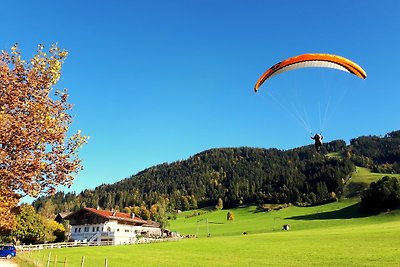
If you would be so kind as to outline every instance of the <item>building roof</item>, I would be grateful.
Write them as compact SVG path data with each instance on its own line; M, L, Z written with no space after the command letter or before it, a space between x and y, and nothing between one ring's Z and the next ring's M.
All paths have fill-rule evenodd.
M73 213L71 212L60 212L62 213L58 213L56 216L54 220L58 222L60 222L66 218L64 217L66 217L71 214Z
M160 228L161 224L159 223L154 221L148 220L146 224L142 225L145 227L147 227Z
M83 208L65 217L65 219L70 219L72 218L74 214L84 211L87 211L93 213L106 219L113 220L129 222L137 223L142 224L147 224L147 221L135 216L131 216L131 214L124 213L116 211L112 211L96 209L92 208Z

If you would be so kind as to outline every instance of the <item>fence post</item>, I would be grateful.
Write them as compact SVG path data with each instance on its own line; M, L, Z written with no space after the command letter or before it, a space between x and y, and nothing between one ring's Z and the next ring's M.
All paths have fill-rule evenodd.
M56 267L57 261L57 255L55 255L54 262L54 267Z
M104 267L108 267L108 261L106 257L105 259L105 263Z
M50 266L51 252L49 252L47 263L47 265L45 266L49 267Z
M82 256L81 267L84 267L85 256Z
M67 267L67 257L65 257L64 263L64 267Z

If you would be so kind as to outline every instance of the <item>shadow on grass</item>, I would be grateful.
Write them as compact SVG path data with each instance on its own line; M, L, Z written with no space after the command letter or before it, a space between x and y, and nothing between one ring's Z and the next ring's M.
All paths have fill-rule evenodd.
M258 213L264 212L268 212L269 210L262 208L258 206L257 206L255 210L251 211L251 212L255 214Z
M272 204L268 207L265 207L265 208L258 206L257 206L255 210L251 211L251 212L255 214L258 213L265 212L276 211L284 209L290 207L289 205L285 204Z
M320 212L312 214L298 216L288 217L284 219L305 220L320 220L341 219L346 219L359 218L371 216L376 214L370 213L365 213L361 211L361 204L360 202L338 210L326 212Z
M353 182L349 184L348 183L346 191L349 192L346 196L347 198L351 198L360 196L363 190L369 187L369 184L361 182Z

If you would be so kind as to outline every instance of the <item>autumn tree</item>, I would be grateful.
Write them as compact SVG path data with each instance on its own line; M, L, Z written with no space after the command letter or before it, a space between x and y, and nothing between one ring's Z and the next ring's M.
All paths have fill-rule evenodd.
M151 213L150 212L145 205L141 205L140 208L139 216L143 219L145 220L149 220L151 216Z
M220 210L223 209L223 200L220 198L218 198L217 202L216 209Z
M61 242L65 241L65 230L64 225L53 220L50 220L46 218L42 217L42 222L44 226L44 235L42 240L39 241L44 242L53 242L57 241Z
M234 220L234 213L230 211L228 211L227 215L227 219L230 223L231 222Z
M160 227L163 229L166 229L169 225L168 217L166 208L166 204L165 201L161 200L159 203L155 204L152 205L150 209L151 217L151 219L156 221L160 223Z
M3 177L0 177L0 215L1 213L0 220L0 234L3 234L8 232L15 228L16 224L15 220L15 216L12 214L11 209L17 204L19 196L12 191L11 191L9 187L5 186L1 181Z
M11 53L4 51L0 54L0 204L1 213L0 220L0 227L10 226L13 218L9 212L22 196L36 197L40 194L53 194L59 185L70 186L76 174L82 167L77 152L78 148L87 142L87 137L81 135L80 131L71 135L67 135L72 119L70 112L72 106L67 102L68 94L66 89L58 90L54 87L61 76L61 69L68 53L54 45L46 52L43 46L39 46L36 54L28 61L23 60L16 44L11 48Z
M53 204L51 200L49 200L44 203L43 207L39 208L38 213L45 218L50 219L54 219L56 215L55 213L56 205Z
M131 209L128 207L124 207L122 210L122 212L130 214L131 213Z

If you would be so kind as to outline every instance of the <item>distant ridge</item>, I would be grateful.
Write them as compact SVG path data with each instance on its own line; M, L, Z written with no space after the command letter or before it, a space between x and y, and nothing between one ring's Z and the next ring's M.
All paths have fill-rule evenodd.
M154 204L159 204L170 210L186 210L218 204L217 199L222 199L224 207L234 207L247 203L291 203L301 205L313 205L333 200L342 195L344 186L357 166L368 168L375 172L390 173L400 173L400 131L394 131L382 137L374 136L362 136L351 140L349 146L342 140L337 140L324 144L322 151L318 152L311 146L305 146L285 151L272 148L270 149L243 147L235 148L214 148L196 154L185 160L160 164L146 169L130 177L113 184L104 184L92 190L87 189L78 194L58 192L54 197L42 197L32 202L36 209L40 209L50 199L57 212L74 211L82 207L95 207L99 206L105 209L117 209L122 210L126 207L139 206L143 205L149 208Z

